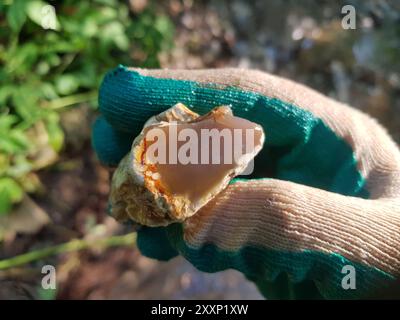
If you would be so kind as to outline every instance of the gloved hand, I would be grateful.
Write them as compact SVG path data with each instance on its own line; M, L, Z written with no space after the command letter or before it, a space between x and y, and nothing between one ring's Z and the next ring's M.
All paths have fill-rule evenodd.
M99 100L101 114L93 128L93 143L100 161L114 167L129 150L133 139L140 131L146 120L180 101L201 115L218 105L230 105L235 115L246 118L263 126L266 136L264 148L256 158L254 176L234 180L223 192L187 221L162 228L142 228L138 234L138 246L144 255L163 260L181 254L197 268L207 272L215 272L231 268L241 271L248 279L253 280L267 298L350 298L365 297L373 294L400 276L400 151L382 127L365 114L328 98L302 85L257 71L233 69L207 70L133 70L120 66L107 74L100 89Z

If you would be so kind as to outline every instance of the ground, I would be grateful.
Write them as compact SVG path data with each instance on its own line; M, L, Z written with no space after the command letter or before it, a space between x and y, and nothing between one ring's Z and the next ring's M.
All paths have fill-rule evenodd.
M171 18L176 26L175 45L171 52L160 54L161 67L178 68L210 68L234 66L260 69L293 79L306 84L326 94L356 107L372 115L385 125L396 141L400 141L400 105L399 92L400 82L398 74L379 66L371 68L372 62L366 59L364 35L340 29L340 22L335 16L336 5L325 6L332 11L323 17L309 12L320 12L312 7L285 6L279 1L255 1L251 4L244 1L207 1L200 5L190 1L177 1L171 0L162 8ZM28 265L0 272L0 298L25 298L40 297L39 283L40 269L43 264L54 264L57 269L58 287L56 297L62 299L175 299L199 298L212 299L262 299L255 286L234 270L211 274L206 274L196 270L181 257L167 262L159 262L143 257L133 245L128 247L122 247L66 253L40 260ZM99 163L91 147L90 138L90 127L98 112L86 105L80 105L62 114L62 123L66 133L66 144L57 164L40 172L43 189L31 197L46 213L51 221L37 232L11 235L0 250L0 258L9 257L49 245L65 242L75 238L91 239L100 236L116 235L131 232L129 227L120 225L106 214L111 172Z

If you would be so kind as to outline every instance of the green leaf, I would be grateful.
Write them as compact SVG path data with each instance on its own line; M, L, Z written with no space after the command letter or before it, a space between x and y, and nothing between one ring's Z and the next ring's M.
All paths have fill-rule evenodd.
M81 72L80 73L76 75L79 76L80 81L81 85L90 89L98 86L98 73L96 65L92 63L88 62L81 68Z
M6 177L0 179L0 214L7 214L11 209L13 203L16 203L22 200L24 194L23 190L17 182L10 178Z
M38 25L46 29L60 30L60 25L57 19L56 13L54 7L50 5L44 1L37 0L35 1L30 1L27 5L26 12L29 19Z
M67 95L72 93L74 92L78 89L79 85L79 79L75 76L71 74L66 74L58 77L56 81L56 88L59 94L63 95Z
M92 17L88 17L83 23L81 27L82 29L82 34L86 37L91 37L95 36L98 32L98 21Z
M26 10L25 12L27 2L24 0L14 0L9 9L7 13L7 20L9 25L14 32L18 33L22 27L26 20Z
M12 85L6 85L1 87L0 88L0 104L5 104L8 98L12 96L14 88L16 88Z
M22 155L20 154L14 156L13 163L12 167L6 172L9 177L21 179L32 170L32 164L27 160L26 155Z
M57 93L53 84L54 83L48 82L43 82L40 89L42 94L46 99L50 100L55 99L59 97Z
M31 42L27 42L27 43L18 47L14 50L7 52L8 57L8 62L6 66L7 73L13 74L17 73L22 75L27 76L26 72L31 72L31 66L35 63L38 56L38 47L35 43Z
M1 135L0 144L0 151L6 154L15 156L16 154L20 152L28 149L30 143L28 139L23 131L12 126L18 122L18 118L14 115L10 115L0 115L0 137Z
M6 153L6 154L11 155L20 151L20 150L19 146L14 144L10 139L7 139L7 137L3 137L0 141L0 151Z
M0 116L0 133L4 136L9 129L10 131L11 126L17 123L18 119L15 115L5 114L1 115Z
M0 216L9 213L12 207L12 203L10 199L8 194L4 192L5 193L0 193Z
M96 0L94 1L100 4L103 4L111 6L115 6L117 5L117 1L115 0Z
M42 1L29 1L26 8L26 12L29 19L40 26L41 26L43 18L43 15L42 10L44 6L48 5L46 2Z
M46 56L46 60L52 67L59 66L61 62L62 61L58 55L53 53L54 54L49 54Z
M41 75L42 76L46 75L49 71L50 70L50 66L48 62L46 61L40 61L37 65L36 70L37 74Z
M155 29L159 31L162 34L167 34L173 31L173 26L170 20L165 16L159 16L156 20L154 25Z
M59 117L57 113L52 113L48 115L48 116L46 124L46 128L48 133L50 146L56 151L60 151L63 145L64 141L64 133L59 123Z
M8 138L11 141L22 150L24 149L28 149L30 143L28 138L22 130L12 129Z
M24 0L14 0L7 12L7 21L11 28L14 32L18 33L24 24L26 19L25 7L27 2Z
M59 114L65 110L64 106L80 103L80 93L96 91L106 71L119 63L129 64L132 60L130 56L131 43L145 54L142 60L137 59L141 66L158 66L158 53L166 48L163 44L172 41L171 23L168 18L155 11L156 6L150 6L133 18L129 16L129 6L127 1L109 0L80 1L74 0L62 1L38 0L7 0L0 3L0 15L3 19L4 28L0 28L0 133L0 179L7 177L15 181L14 186L0 189L0 212L10 211L15 197L8 193L19 194L16 190L34 191L36 178L35 171L50 164L63 146L64 134L59 119ZM54 32L45 28L53 22L62 28L62 32ZM73 102L76 93L78 98L77 103L68 104L68 100ZM97 103L96 99L90 101L90 105L95 107ZM61 107L57 107L58 100Z
M0 152L0 176L4 175L9 168L10 164L10 157L8 155L2 154Z
M16 111L22 118L27 120L32 119L32 117L36 115L39 110L38 109L36 104L38 101L39 96L37 95L41 93L35 87L27 86L22 86L13 92L13 103Z
M126 35L125 32L123 24L117 21L114 21L110 23L103 27L102 32L102 39L103 39L107 42L114 42L117 47L122 50L127 50L129 47L129 40Z

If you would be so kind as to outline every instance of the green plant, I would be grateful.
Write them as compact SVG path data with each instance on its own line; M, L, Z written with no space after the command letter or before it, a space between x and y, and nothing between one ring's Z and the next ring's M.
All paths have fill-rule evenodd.
M99 238L94 240L76 239L60 244L39 249L34 250L11 258L0 260L0 270L2 270L24 265L35 261L44 259L50 256L59 254L87 249L95 248L99 249L103 248L103 249L115 246L133 246L136 242L136 232L123 235L111 236L103 238Z
M39 185L36 171L54 162L63 145L64 136L60 123L59 112L70 106L85 102L95 107L98 86L106 70L120 63L152 67L158 66L157 54L171 45L173 29L168 18L156 13L155 5L150 3L144 11L135 15L131 13L125 2L114 0L101 0L83 1L73 0L44 2L39 0L7 0L0 5L0 215L10 212L13 204L21 201L25 193L35 191Z

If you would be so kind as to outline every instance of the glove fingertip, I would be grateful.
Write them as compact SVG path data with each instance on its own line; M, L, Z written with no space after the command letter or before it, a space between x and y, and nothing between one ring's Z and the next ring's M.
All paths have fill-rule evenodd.
M169 260L177 256L178 252L173 248L168 240L166 231L166 227L155 227L157 228L149 227L142 227L137 233L137 244L138 248L143 255L149 258L165 261Z
M107 121L103 116L99 116L94 123L92 129L92 145L101 163L102 163L108 166L116 166L120 161L129 151L131 147L134 137L130 134L123 132L118 131L113 128Z

